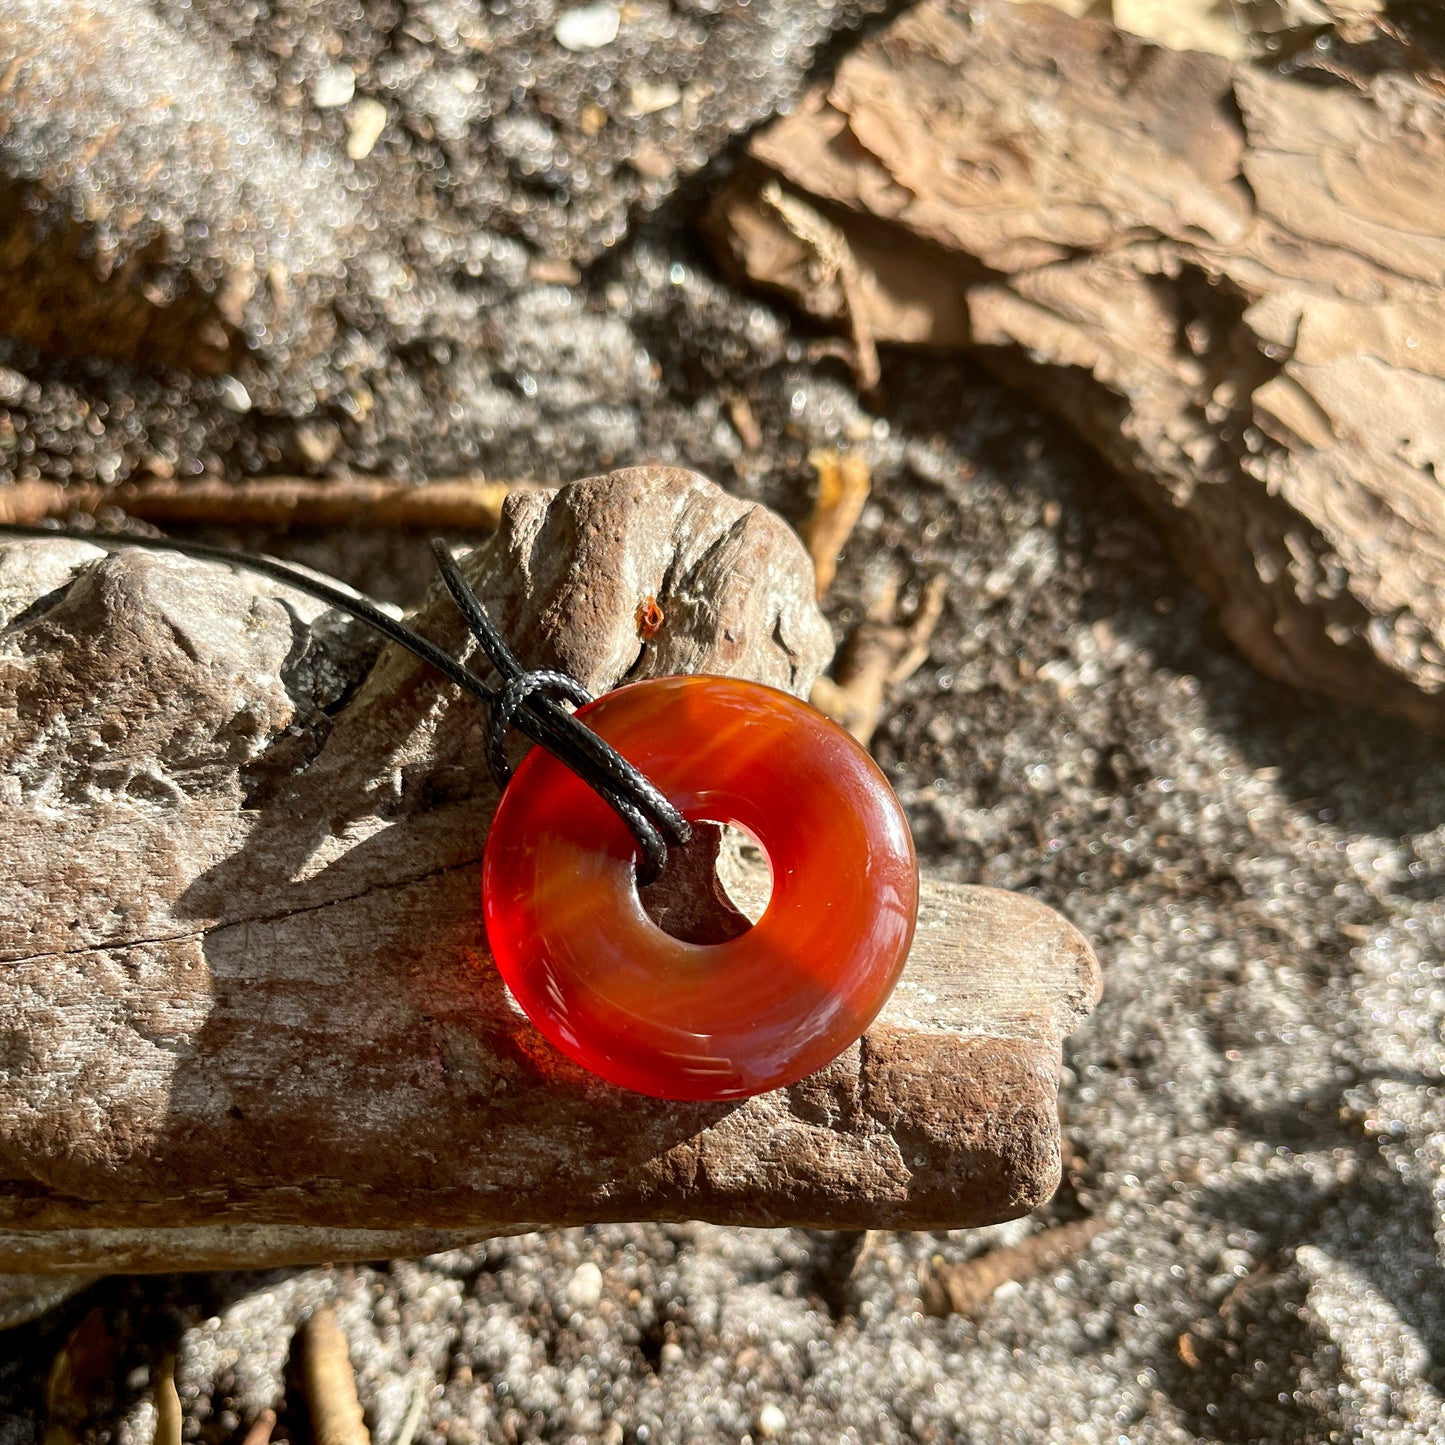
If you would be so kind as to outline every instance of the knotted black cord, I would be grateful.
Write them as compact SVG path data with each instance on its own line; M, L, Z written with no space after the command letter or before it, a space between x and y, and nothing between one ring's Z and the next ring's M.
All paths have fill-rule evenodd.
M548 670L534 670L521 673L507 681L498 694L491 710L486 742L488 764L494 778L500 780L499 786L509 780L514 770L505 752L506 734L514 724L516 713L531 692L547 692L580 706L592 701L592 695L574 678L564 672Z
M575 722L549 694L561 692L576 704L592 700L581 684L566 674L549 670L525 671L473 593L445 542L435 538L430 545L445 583L474 636L505 684L493 704L488 743L489 764L502 787L512 772L501 747L506 732L524 706L555 731L541 741L609 802L629 824L650 863L660 872L668 844L681 845L691 840L691 825L650 780L588 728Z
M665 796L637 769L587 726L565 710L551 694L558 693L579 705L592 699L579 682L558 671L525 671L476 599L445 543L435 539L431 546L449 591L477 641L504 682L500 690L490 687L448 653L368 600L277 560L169 538L108 534L58 526L30 526L0 523L0 534L39 540L62 538L86 542L111 551L126 547L172 552L244 568L285 583L363 621L434 668L467 693L485 703L491 712L487 743L488 764L500 789L507 786L512 770L501 747L506 730L513 726L553 753L612 806L633 833L644 856L639 881L650 882L665 868L668 844L683 845L691 839L692 828Z

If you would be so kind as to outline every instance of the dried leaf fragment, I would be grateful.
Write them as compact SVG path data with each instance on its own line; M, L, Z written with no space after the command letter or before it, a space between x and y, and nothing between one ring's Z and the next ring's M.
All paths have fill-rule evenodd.
M825 596L836 574L837 562L860 516L871 489L871 475L866 460L856 453L841 454L830 449L817 449L808 459L818 473L819 485L812 512L804 528L804 539L814 567L817 595L820 600Z

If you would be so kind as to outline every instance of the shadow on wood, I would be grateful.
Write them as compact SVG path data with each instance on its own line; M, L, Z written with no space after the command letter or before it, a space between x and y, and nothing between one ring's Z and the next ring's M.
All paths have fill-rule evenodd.
M1056 1095L1061 1039L1098 998L1098 967L1077 932L1043 905L1005 893L925 879L918 935L903 982L868 1034L828 1068L792 1087L733 1105L670 1104L611 1088L556 1055L513 1006L484 947L478 868L495 796L482 758L482 714L405 652L382 650L315 603L251 575L168 555L117 553L61 541L0 546L0 1046L0 1270L42 1272L235 1267L430 1252L493 1233L604 1220L700 1218L737 1224L933 1228L980 1224L1024 1213L1051 1195L1060 1170ZM784 523L688 472L648 467L508 501L500 530L467 564L478 591L528 664L565 667L596 692L627 678L685 670L745 674L804 694L831 651L805 551ZM460 620L439 600L417 619L422 631L456 652L465 648ZM636 635L637 602L656 595L668 623L646 646Z

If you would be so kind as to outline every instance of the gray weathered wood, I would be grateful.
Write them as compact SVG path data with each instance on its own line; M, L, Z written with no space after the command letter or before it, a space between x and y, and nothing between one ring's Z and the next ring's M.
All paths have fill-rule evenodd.
M1078 933L1043 905L998 891L927 881L917 943L902 984L866 1038L817 1076L739 1105L669 1104L611 1088L558 1056L518 1013L487 956L479 911L479 862L495 797L481 761L481 714L402 651L383 650L279 586L220 566L60 543L0 545L0 774L0 1270L42 1272L253 1265L434 1250L486 1234L598 1220L700 1218L750 1224L943 1227L1007 1218L1041 1203L1057 1183L1059 1042L1097 998L1098 968ZM530 662L566 666L597 691L624 677L686 669L745 673L804 692L830 650L802 547L781 521L690 474L659 467L509 501L500 531L468 564L484 598ZM639 643L634 612L644 594L656 595L667 619L653 646ZM433 603L419 625L447 645L462 645L449 604Z

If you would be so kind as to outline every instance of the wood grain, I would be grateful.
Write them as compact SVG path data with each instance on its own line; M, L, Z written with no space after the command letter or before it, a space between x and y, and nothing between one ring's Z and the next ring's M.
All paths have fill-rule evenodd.
M739 1105L668 1104L609 1087L552 1052L514 1007L487 954L479 912L479 862L493 805L476 712L405 653L381 651L280 586L226 568L139 552L99 559L81 543L0 545L0 762L0 1270L35 1272L240 1266L428 1251L491 1233L604 1220L701 1218L735 1223L928 1228L981 1223L1023 1213L1053 1192L1060 1162L1056 1092L1061 1040L1098 998L1098 966L1078 933L1043 905L1005 893L928 879L916 946L902 985L867 1036L817 1076ZM566 656L592 687L675 665L777 678L804 692L828 655L807 555L784 524L692 475L659 467L509 500L499 533L467 563L481 593L531 662ZM656 594L677 635L621 646L636 586ZM427 634L460 650L460 625L438 601L417 620Z
M1240 650L1267 674L1439 729L1445 720L1445 352L1445 77L1415 69L1416 55L1393 41L1334 46L1313 70L1305 57L1288 76L1261 62L1155 47L1100 20L992 0L964 7L928 0L861 45L791 115L758 132L736 177L717 197L707 225L720 256L738 275L784 292L811 314L882 342L969 351L1010 382L1031 390L1114 463L1154 514L1181 565L1218 604L1221 623ZM780 185L829 218L834 246L850 250L854 298L767 200Z

